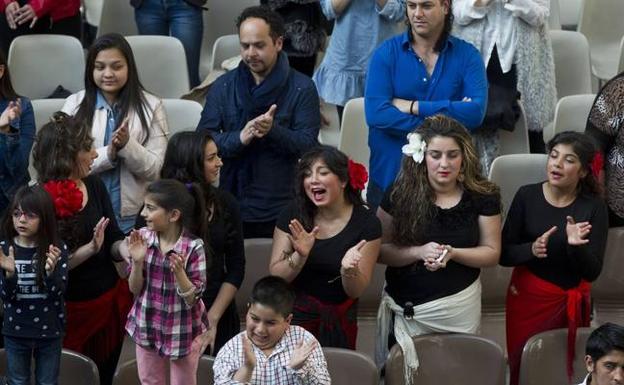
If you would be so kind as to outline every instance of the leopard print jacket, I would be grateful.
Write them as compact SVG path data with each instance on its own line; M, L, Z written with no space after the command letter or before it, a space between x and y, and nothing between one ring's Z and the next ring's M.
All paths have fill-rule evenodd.
M606 198L608 204L612 211L620 217L624 219L624 73L621 73L606 84L597 96L588 118L586 132L594 138L605 155Z

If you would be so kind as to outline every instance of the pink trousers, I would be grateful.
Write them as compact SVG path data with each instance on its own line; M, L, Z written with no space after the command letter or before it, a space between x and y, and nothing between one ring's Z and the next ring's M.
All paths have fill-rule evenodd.
M167 368L169 365L170 379L170 385L197 385L197 371L201 352L202 334L193 340L190 354L181 358L173 360L167 357L162 357L155 351L136 345L136 355L139 379L142 385L166 385Z

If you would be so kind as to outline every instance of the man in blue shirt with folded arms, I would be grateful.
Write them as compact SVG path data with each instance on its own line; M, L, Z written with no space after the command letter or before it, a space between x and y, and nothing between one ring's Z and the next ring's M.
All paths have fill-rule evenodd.
M487 103L487 86L486 71L479 52L473 45L450 35L453 19L450 0L406 0L407 31L384 42L375 52L370 63L365 93L365 108L367 123L369 127L370 167L370 180L368 188L368 202L373 208L378 206L386 189L392 184L398 172L402 155L401 148L407 142L406 135L418 127L426 117L437 114L443 114L456 119L472 131L479 127L483 119Z

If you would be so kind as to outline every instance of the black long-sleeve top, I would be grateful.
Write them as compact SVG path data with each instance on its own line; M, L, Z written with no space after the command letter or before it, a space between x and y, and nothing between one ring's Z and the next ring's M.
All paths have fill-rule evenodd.
M83 301L97 298L115 286L119 278L112 259L111 249L114 242L124 239L124 234L118 227L107 190L100 178L91 174L82 180L87 188L88 200L84 208L76 214L76 230L77 245L80 246L92 241L93 231L100 218L105 217L111 219L105 230L104 242L99 252L93 255L70 271L66 295L66 299L70 301Z
M608 231L608 217L606 205L600 198L582 193L567 207L556 207L547 202L543 192L542 182L521 187L515 196L507 216L502 235L503 244L500 264L504 266L526 265L533 274L556 285L565 290L578 286L580 280L595 281L601 272ZM592 226L588 244L577 246L569 245L567 241L566 216L572 216L576 222L589 221ZM546 258L536 258L531 251L532 243L553 226L558 226L557 230L549 238Z

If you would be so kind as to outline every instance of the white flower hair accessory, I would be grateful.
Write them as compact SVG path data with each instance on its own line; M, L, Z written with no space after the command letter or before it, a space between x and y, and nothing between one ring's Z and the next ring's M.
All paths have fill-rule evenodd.
M421 163L424 158L425 151L427 146L426 142L422 139L420 134L416 133L410 133L407 135L408 143L402 147L402 152L407 156L411 156L417 164Z

